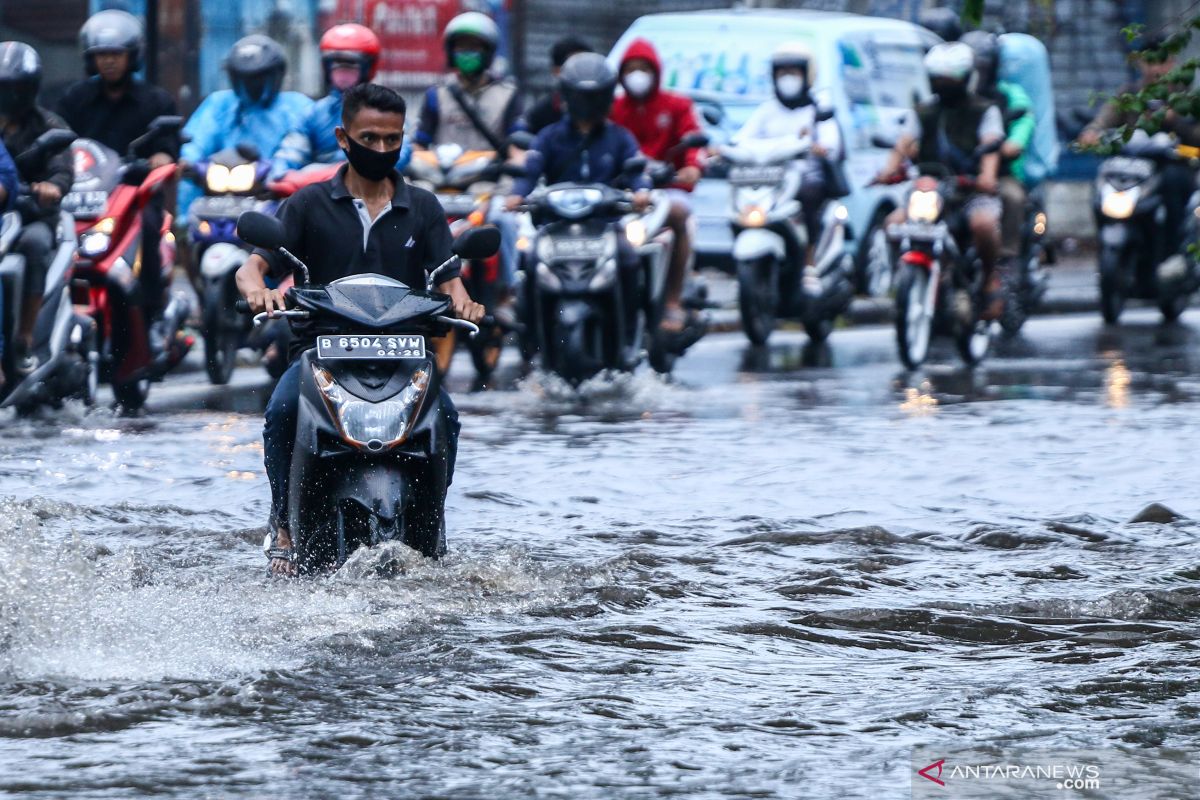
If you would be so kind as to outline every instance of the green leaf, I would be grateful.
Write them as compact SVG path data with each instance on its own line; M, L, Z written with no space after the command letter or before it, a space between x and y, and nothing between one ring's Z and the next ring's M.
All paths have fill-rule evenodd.
M984 0L965 0L961 17L964 26L971 28L977 28L981 26L983 18L984 8Z

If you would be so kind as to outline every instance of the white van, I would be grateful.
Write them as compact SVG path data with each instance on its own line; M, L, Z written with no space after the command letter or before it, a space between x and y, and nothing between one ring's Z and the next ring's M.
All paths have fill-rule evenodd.
M915 100L930 95L922 60L927 47L941 40L925 29L902 20L829 12L765 9L726 9L649 15L637 19L615 44L609 57L615 65L634 38L646 38L656 47L663 64L663 86L694 98L715 140L722 141L738 130L754 108L773 94L768 58L779 44L793 40L806 42L817 56L814 93L832 105L846 142L845 174L853 193L846 198L851 236L856 240L861 290L885 291L890 274L882 275L878 258L886 265L886 244L881 219L902 201L901 189L867 186L884 164L888 152L872 146L871 139L877 134L892 141L898 136ZM717 177L704 179L695 192L694 205L698 226L696 248L698 265L721 265L728 262L732 239L728 221L729 187ZM883 278L884 284L867 279L873 274Z

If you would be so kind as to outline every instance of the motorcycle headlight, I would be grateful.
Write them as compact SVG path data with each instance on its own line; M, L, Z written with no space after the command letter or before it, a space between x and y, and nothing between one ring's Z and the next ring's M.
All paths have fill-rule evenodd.
M909 221L921 223L935 223L942 212L942 199L939 192L930 190L915 190L909 196L907 215Z
M210 164L207 169L205 174L206 186L209 192L216 194L223 194L229 191L230 175L231 174L229 168L220 164Z
M251 191L254 187L256 180L257 169L255 164L246 163L237 165L230 169L228 174L227 191L233 193L246 193Z
M1117 220L1129 218L1133 213L1140 195L1140 188L1135 186L1125 190L1118 190L1110 186L1105 186L1102 190L1102 197L1101 212L1107 218Z
M371 402L354 396L337 383L330 372L315 363L312 368L316 384L334 419L344 441L361 450L380 452L404 442L409 436L418 416L429 386L432 364L427 360L413 372L410 382L400 393L385 401Z
M639 219L634 219L625 226L625 231L626 237L632 246L636 248L640 247L645 243L647 236L647 232L646 227L643 221Z
M546 200L555 213L562 217L569 219L580 219L590 214L593 210L604 198L604 194L600 189L592 188L570 188L551 191L546 196Z
M756 205L752 205L742 209L739 218L739 222L743 227L752 228L761 227L767 223L767 212L763 207Z
M79 251L82 256L93 258L102 255L108 251L112 243L111 235L115 227L115 222L113 218L107 217L102 219L95 225L85 231L79 239Z

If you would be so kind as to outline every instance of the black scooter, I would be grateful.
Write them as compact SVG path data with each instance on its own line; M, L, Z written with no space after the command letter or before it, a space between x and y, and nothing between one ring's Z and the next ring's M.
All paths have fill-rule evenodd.
M353 275L322 286L309 286L307 267L283 247L283 227L277 219L254 211L240 216L236 233L246 243L278 252L295 264L301 282L287 293L289 309L256 315L256 325L270 318L286 318L295 330L316 338L316 347L300 355L300 406L288 504L297 565L301 573L323 572L340 566L357 548L397 540L431 558L445 552L444 504L448 483L448 431L440 400L440 377L429 340L457 327L476 335L478 326L446 315L451 299L432 290L439 273L462 259L484 259L498 251L500 238L496 227L473 228L455 239L452 258L429 275L427 287L418 290L378 273ZM247 311L244 301L238 301L238 310Z

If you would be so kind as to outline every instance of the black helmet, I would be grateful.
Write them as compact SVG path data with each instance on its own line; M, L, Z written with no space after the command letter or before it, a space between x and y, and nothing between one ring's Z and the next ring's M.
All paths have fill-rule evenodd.
M79 35L80 46L88 76L97 74L94 57L97 53L123 51L129 54L129 75L142 68L142 55L144 48L144 34L141 22L131 14L122 10L110 9L93 14L81 27Z
M975 67L978 75L979 85L982 90L989 91L994 87L999 72L1000 52L999 40L996 34L984 31L972 31L963 35L960 41L971 47L975 55Z
M0 43L0 116L10 117L22 116L34 107L41 81L42 73L41 59L34 48L22 42L9 41Z
M575 120L587 122L598 122L607 117L613 102L617 76L604 57L597 53L577 53L565 61L559 77L559 90L569 117Z
M224 63L233 88L242 102L248 105L269 106L280 91L287 66L286 56L281 46L269 37L258 33L245 37L235 43Z
M936 7L922 11L918 18L918 24L933 32L947 42L957 41L962 35L962 25L959 15L950 8L942 7Z

